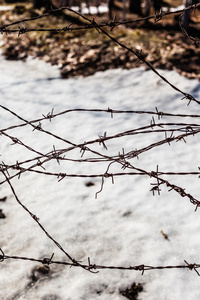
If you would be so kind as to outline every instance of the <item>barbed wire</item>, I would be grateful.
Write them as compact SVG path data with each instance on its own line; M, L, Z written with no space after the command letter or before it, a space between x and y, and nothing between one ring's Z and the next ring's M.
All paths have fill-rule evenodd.
M29 125L34 129L49 135L70 145L72 147L56 150L54 146L51 152L44 154L35 150L31 147L25 144L17 138L5 133L6 129L1 131L1 134L11 139L14 144L18 144L35 153L39 154L39 156L30 160L21 162L17 161L15 165L6 166L4 162L2 165L2 169L7 172L11 169L17 170L17 173L11 176L9 175L11 180L12 179L17 176L19 178L21 174L28 171L37 173L38 174L56 176L59 182L66 177L100 177L100 174L92 174L88 175L80 174L73 174L49 172L45 171L45 167L43 165L47 162L53 159L59 164L63 160L69 160L62 156L64 154L78 148L82 151L81 156L82 157L86 151L96 155L101 158L100 161L97 157L94 162L102 162L102 157L105 160L110 163L105 173L101 175L102 181L101 188L96 194L97 198L98 193L102 191L104 183L104 179L109 177L114 178L114 175L107 172L111 164L116 163L120 164L123 171L127 168L133 169L139 171L138 175L141 174L156 178L157 182L151 190L154 194L156 190L160 195L160 187L163 183L172 190L178 192L180 196L189 198L190 202L196 206L195 210L200 206L200 202L191 195L186 193L184 189L171 183L159 177L160 173L152 171L148 172L142 169L135 168L128 160L135 158L138 158L139 155L156 147L176 141L183 141L186 143L185 137L200 133L199 124L177 123L156 123L154 118L151 120L150 125L119 133L108 137L105 133L97 139L86 142L80 144L76 144L49 131L43 129L41 121L37 126L33 125L33 121L30 122L9 109L1 107L19 119L23 121L27 125ZM89 145L97 143L107 149L105 142L111 139L119 138L128 135L154 133L156 132L162 132L166 135L164 139L137 150L135 149L126 153L124 151L116 156L110 156L91 149L87 146ZM24 164L36 160L36 162L28 168L20 167ZM165 126L180 126L182 127L168 130L163 128ZM43 115L45 119L52 119L52 110L51 114ZM33 170L34 168L39 166L43 168L43 171ZM159 119L161 114L156 108L156 113ZM174 132L181 131L181 134L174 136ZM83 161L92 162L92 159L87 159ZM162 128L158 130L153 129L156 127ZM82 159L78 159L77 162L82 162ZM1 185L7 180L0 182ZM171 133L168 138L167 133Z
M126 136L142 134L155 133L161 132L165 133L165 139L161 140L158 142L149 145L143 148L131 151L123 155L126 158L131 158L138 157L142 153L147 151L155 147L165 144L169 144L174 141L178 141L182 140L186 142L185 138L190 135L194 136L195 134L199 133L200 129L198 128L200 125L194 124L186 125L185 127L168 129L161 129L155 130L154 127L162 127L165 125L181 125L177 123L160 123L158 124L154 123L147 126L134 129L123 132L110 136L105 135L93 140L79 144L74 144L73 147L56 150L55 148L50 152L43 154L35 150L31 147L25 144L17 138L7 134L8 133L2 132L1 134L11 139L13 143L12 145L18 144L22 146L35 153L39 154L39 156L28 160L23 162L19 162L15 165L12 165L11 168L16 168L25 163L37 160L38 161L42 158L47 158L47 161L53 159L77 161L78 162L84 162L86 161L93 162L91 161L98 162L99 158L94 159L96 158L78 159L79 160L62 157L60 155L78 148L82 151L82 150L89 151L100 156L100 162L101 161L108 161L111 159L117 159L119 155L110 157L88 148L82 148L95 143L103 144L104 148L107 148L105 144L106 141ZM172 135L177 131L183 133L176 136ZM44 130L44 133L51 134L50 132ZM61 137L58 138L66 142L66 140ZM151 130L143 130L141 129L151 128ZM169 137L167 137L167 132L171 133ZM34 166L41 165L43 163ZM56 135L53 137L57 137ZM46 161L42 162L45 163Z
M155 267L153 266L149 266L142 264L138 266L131 266L127 267L121 266L122 267L114 266L108 266L93 264L90 263L90 258L88 258L88 264L83 264L70 256L64 249L49 233L40 222L38 217L34 214L21 202L16 193L9 179L1 166L0 165L0 169L10 187L11 190L15 198L18 203L31 217L38 225L50 240L53 241L56 246L64 253L71 262L53 261L53 253L50 258L37 259L33 258L16 256L9 256L5 255L2 249L0 247L0 263L7 259L14 259L30 261L39 262L46 265L55 264L59 264L66 265L72 267L80 267L92 273L97 273L99 269L107 269L130 270L134 270L141 271L143 276L144 271L150 270L167 269L180 269L187 268L191 270L195 270L195 271L199 277L200 275L197 269L200 267L200 265L195 263L190 264L185 261L185 265L167 266L159 266ZM154 174L151 175L154 176ZM183 192L185 191L180 191Z
M155 270L174 269L186 269L193 270L198 274L196 275L200 276L198 269L200 268L200 264L194 263L189 263L185 260L184 259L185 264L181 265L167 266L151 266L142 264L138 265L125 267L126 266L110 266L95 264L91 263L91 260L88 256L88 264L82 264L83 269L90 270L90 271L94 270L96 271L92 273L96 273L100 272L98 270L108 269L115 270L123 270L140 271L142 276L143 275L145 271ZM2 249L0 247L0 263L3 262L8 259L17 260L21 260L37 262L47 266L54 264L63 265L71 267L81 267L75 263L72 263L64 261L57 261L53 260L54 254L55 253L52 254L50 258L44 257L46 258L40 259L25 257L17 256L5 255Z
M75 24L71 24L67 26L60 28L26 28L26 27L8 30L7 28L21 23L25 23L50 16L64 10L74 13L78 15L86 21L90 20L86 16L74 10L69 7L64 7L53 9L53 8L46 13L40 15L36 17L22 19L11 23L0 26L1 33L13 33L17 32L19 36L22 34L33 31L50 32L59 33L63 31L69 31L86 30L94 28L94 24L87 24L83 26L79 26L79 27ZM187 11L191 12L195 12L198 7L200 7L200 3L194 4L183 9L176 10L167 12L161 12L157 14L150 16L137 19L133 20L129 20L117 21L115 17L112 21L106 22L102 24L98 24L98 28L102 28L107 27L113 29L118 26L142 22L149 20L154 20L155 23L161 21L164 17L177 14L181 16ZM77 27L71 27L76 26Z
M108 32L103 29L103 27L112 27L112 30L115 26L115 22L103 24L98 24L93 17L92 20L84 15L68 7L62 7L58 9L51 10L47 13L33 18L28 18L5 25L0 26L0 33L18 32L18 36L19 36L29 31L26 27L16 29L10 31L7 27L15 25L21 23L21 22L26 23L26 22L36 20L37 18L41 18L48 17L49 15L62 10L67 10L76 15L77 15L90 24L86 25L84 29L89 29L93 28L97 30L98 33L102 33L115 43L124 49L133 54L139 59L137 63L142 62L151 70L163 81L176 91L182 94L184 99L188 100L188 105L193 101L200 105L200 101L196 99L191 95L183 91L173 84L168 80L149 63L145 58L141 51L135 50L118 41L115 37L111 36ZM187 11L194 11L200 6L200 2L199 4L195 4L188 7L184 9L172 12L165 13L161 13L157 15L148 17L150 19L154 18L154 20L159 20L166 15L178 13L182 15ZM63 31L71 31L72 29L71 24L66 27L55 29L53 31L59 33ZM44 29L44 28L40 31L49 31L49 29ZM198 40L195 39L195 46ZM81 30L80 26L77 30ZM186 30L183 30L184 34L185 34ZM116 26L120 25L117 22ZM189 40L192 41L192 38ZM120 23L123 24L123 22ZM33 31L33 29L30 30Z
M92 112L107 113L111 115L111 118L113 118L115 114L139 114L156 115L159 121L162 117L179 117L183 118L187 117L192 118L200 118L200 115L196 114L188 114L170 113L159 111L157 107L155 107L155 111L132 110L118 110L109 108L107 109L86 109L88 108L82 109L84 108L69 109L62 111L58 113L52 113L54 112L54 108L52 108L51 112L49 112L45 115L46 114L42 114L43 117L30 121L28 121L23 118L7 107L4 106L0 104L0 107L5 110L9 112L24 122L21 124L13 125L9 127L2 129L0 129L0 133L13 129L26 126L29 124L40 123L45 120L49 120L51 123L51 120L59 116L74 112ZM33 128L37 127L38 126L33 126Z
M23 173L28 172L33 172L40 175L53 176L60 181L67 177L80 178L101 178L101 184L100 189L95 193L96 198L103 189L105 178L111 178L113 184L116 176L146 176L155 180L151 185L151 193L160 195L161 191L161 187L165 185L169 191L175 191L179 196L188 198L191 203L195 206L195 211L200 205L200 200L195 198L183 188L170 182L162 177L163 175L168 176L187 176L191 175L200 177L200 169L198 166L198 171L173 172L169 171L160 171L158 164L155 171L142 169L133 165L130 160L137 158L143 153L161 146L162 145L180 141L186 142L186 138L190 136L196 136L200 131L200 124L188 122L161 122L162 117L196 118L198 123L199 114L189 114L169 113L160 111L155 107L155 111L133 110L99 109L68 109L54 114L54 109L41 117L34 120L28 120L7 107L0 105L0 108L10 113L15 117L19 119L22 123L0 129L0 135L5 137L12 141L12 145L19 145L38 156L21 161L17 161L13 164L0 163L0 171L3 175L4 179L0 184L1 185L7 182L17 202L30 216L37 224L44 233L62 252L67 257L68 261L59 261L53 260L54 253L50 258L37 259L35 258L10 255L6 255L0 247L0 262L4 262L9 259L31 261L47 265L56 264L65 265L71 267L80 267L89 272L96 273L100 270L105 269L130 270L140 271L143 276L145 271L164 269L185 269L194 270L200 277L199 270L200 264L196 263L189 263L185 260L183 265L151 266L142 264L133 266L108 266L91 263L91 259L89 257L87 265L77 260L70 254L61 245L44 227L40 222L39 218L29 210L29 208L22 203L17 195L13 186L11 180L16 177L20 178ZM188 99L188 105L192 101L200 105L200 101L171 83L150 64L141 53L126 46L108 33L104 28L108 28L112 31L115 27L153 19L155 23L160 21L164 17L174 14L180 14L181 17L187 10L191 12L200 7L199 3L186 8L172 12L161 12L153 16L130 21L117 21L115 20L99 24L95 21L69 8L64 7L50 11L37 17L24 19L0 26L0 30L1 34L18 33L19 38L22 34L33 31L48 31L59 34L70 31L95 29L105 35L116 44L132 53L159 77L167 84L177 92L182 94L184 99ZM74 113L101 113L110 114L111 118L116 114L151 115L152 119L148 125L121 132L108 136L106 132L95 139L82 142L77 144L43 128L43 123L47 120L51 122L55 118L65 114ZM132 150L127 152L123 149L116 155L109 155L90 148L91 145L98 144L104 149L108 149L107 141L140 134L144 135L158 133L164 134L164 138L154 143L149 144L142 148ZM53 150L46 153L37 150L20 139L7 133L10 130L28 126L32 127L32 131L41 132L63 142L69 146L67 148L57 149L53 145ZM75 14L87 21L87 25L72 27L76 25L74 23L58 29L17 27L19 29L9 29L9 27L47 17L61 10L67 10ZM50 161L54 161L59 164L63 161L70 161L80 163L108 163L105 172L89 174L78 174L53 172L46 170L46 163ZM65 157L66 153L70 153L76 149L80 149L80 158L71 158ZM118 164L121 168L122 172L110 172L112 164ZM86 152L92 157L84 158ZM194 42L185 30L185 34ZM155 121L154 116L158 117L158 122Z
M171 137L167 138L163 141L158 142L150 145L141 150L136 150L126 153L122 153L115 157L112 157L90 149L88 147L83 150L92 152L110 161L106 171L102 176L102 183L100 191L95 194L97 198L98 193L102 191L104 183L104 178L111 177L113 182L114 176L119 176L119 173L114 175L108 172L109 168L112 163L120 163L122 170L129 169L133 169L140 172L137 173L137 175L141 175L141 173L144 175L155 178L157 181L157 183L153 184L154 186L151 190L153 193L158 192L159 195L161 190L160 187L164 183L167 187L171 187L169 191L173 190L178 193L182 197L187 197L190 201L190 202L196 206L196 210L200 205L200 201L196 199L190 194L185 192L185 189L173 184L166 180L160 177L161 173L157 171L155 172L153 171L149 172L143 169L137 168L130 163L127 159L138 157L139 154L153 148L154 147L160 145L164 143L168 143L172 142L176 138L171 135ZM57 173L35 170L32 169L35 167L42 166L43 162L37 158L37 163L33 165L27 169L23 167L21 167L17 161L16 165L6 166L4 162L1 166L2 170L8 172L9 168L18 170L17 174L10 176L10 180L11 179L17 176L20 177L22 173L27 171L32 172L39 174L55 176L59 179L57 180L60 181L66 177L98 177L101 175L95 174L90 175L78 174ZM46 162L54 158L59 164L62 159L60 156L60 153L56 153L55 149L54 149L51 157L46 159ZM176 140L183 140L186 135L194 134L194 132L190 133L187 133L177 137ZM188 174L194 175L194 172L183 172ZM170 172L168 175L174 175ZM30 147L26 146L27 147L30 151ZM0 183L2 185L5 181ZM199 175L197 171L196 175ZM64 151L67 152L62 150L62 155ZM102 142L105 143L105 141Z
M84 269L89 271L92 272L91 270L85 267L79 262L75 259L67 252L64 249L49 233L40 222L38 217L29 210L20 200L16 194L16 193L8 177L2 168L2 166L0 166L0 169L6 180L15 198L18 203L31 217L38 225L48 238L60 249L73 264L83 268ZM1 262L1 258L0 260Z

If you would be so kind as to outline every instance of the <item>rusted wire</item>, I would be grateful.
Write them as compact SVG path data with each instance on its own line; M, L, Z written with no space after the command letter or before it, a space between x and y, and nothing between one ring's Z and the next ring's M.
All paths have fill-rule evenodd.
M72 26L68 26L63 28L55 29L29 29L25 27L16 29L6 29L9 27L23 22L24 23L35 20L38 18L48 17L49 15L59 11L66 10L81 17L85 21L89 23L81 28L89 30L87 29L95 28L98 33L102 33L115 43L124 49L133 54L138 58L138 62L142 62L160 78L173 89L183 95L182 99L186 99L188 101L188 105L193 101L200 104L200 101L194 98L192 95L185 92L180 89L168 80L149 63L145 58L141 51L136 50L138 49L133 49L120 42L102 27L110 27L110 23L103 24L99 24L93 19L91 19L76 11L68 7L62 7L58 9L51 10L47 13L37 17L32 18L28 18L18 21L12 22L12 23L0 26L0 32L2 33L17 32L19 36L26 33L30 31L49 31L57 33L68 30L72 32ZM194 10L200 6L200 4L194 4L184 9L173 12L160 13L160 14L137 20L131 22L138 22L141 20L148 20L154 18L154 20L161 20L164 16L172 14L178 13L182 15L185 11L190 11ZM126 21L116 23L116 27L121 24L126 24ZM115 27L115 23L112 21L112 29ZM76 30L81 30L79 26ZM189 40L192 41L192 39ZM196 44L196 39L195 42ZM185 35L185 31L184 32Z
M17 27L19 28L15 29L10 30L6 28L23 23L25 23L39 19L45 18L49 16L57 13L64 10L73 13L75 13L81 17L87 22L88 18L82 14L76 11L75 11L69 7L60 7L62 8L52 9L50 10L46 13L40 15L36 17L22 19L17 21L6 24L0 26L0 31L3 33L7 33L16 32L21 35L27 32L35 31L48 32L52 32L59 33L63 31L70 31L68 32L74 31L87 30L93 28L94 28L94 23L90 24L87 24L83 26L76 27L72 27L72 26L77 24L71 24L65 27L59 28L51 28L53 29L47 28L28 28L22 27L24 28ZM105 22L101 24L99 24L95 23L95 24L99 29L107 27L112 29L120 25L124 25L137 23L146 21L150 20L154 20L154 22L158 22L167 16L174 15L178 14L181 15L185 12L190 11L190 12L194 11L198 8L200 7L200 3L199 3L187 7L183 9L176 10L174 11L162 12L146 17L133 20L129 20L117 21L115 17L112 21Z
M17 138L7 134L6 132L8 129L1 130L1 134L11 139L14 144L18 144L35 153L40 155L30 160L23 161L21 162L17 161L16 164L7 166L3 163L2 168L6 173L10 169L18 171L15 174L9 177L10 180L15 177L20 177L23 172L33 172L39 174L56 176L59 182L60 181L68 177L80 177L84 178L88 177L101 177L102 181L100 191L96 193L96 197L102 191L104 184L104 177L112 177L119 176L123 173L109 174L108 170L103 174L76 174L58 173L46 171L44 165L47 161L54 160L60 165L60 161L71 160L63 156L65 154L78 148L82 151L84 146L84 152L86 151L97 156L94 158L72 160L78 162L101 162L105 161L109 163L115 163L120 164L123 170L128 168L139 172L131 172L126 175L144 175L156 178L159 184L155 185L151 190L154 194L156 190L160 193L160 187L163 183L172 190L176 191L180 196L188 198L191 203L195 205L196 209L200 206L200 202L190 194L185 192L183 188L177 186L159 177L162 173L151 172L141 169L136 168L130 161L131 159L136 158L141 154L165 144L169 144L175 141L181 141L186 142L185 138L189 136L194 136L200 132L199 123L165 123L161 122L155 123L155 120L146 126L119 133L108 137L105 132L103 136L96 139L79 144L73 143L60 136L56 135L49 131L43 129L41 121L39 121L39 127L32 124L36 121L28 121L9 109L5 109L10 113L19 119L23 121L26 125L30 125L34 129L49 135L70 145L68 148L56 150L54 146L51 152L44 154L35 150L31 147L25 144ZM155 133L156 132L162 132L166 135L164 139L146 146L140 149L130 151L126 153L123 150L123 154L112 156L107 155L95 150L92 150L89 146L96 143L103 145L103 148L107 149L106 141L126 136L126 135L145 134ZM31 161L35 163L26 168L21 165ZM180 174L180 172L163 172L162 175L174 175L175 173ZM190 171L192 172L182 172L188 175L199 175L198 172ZM53 120L52 112L42 118ZM163 114L156 109L156 113L159 119ZM165 129L165 127L177 126L175 128ZM43 170L34 169L39 166L43 168ZM180 132L177 136L174 132ZM167 133L171 133L169 137L167 137ZM0 184L2 184L7 180L3 180Z
M180 265L156 266L151 266L143 264L132 266L117 266L109 265L111 266L102 265L91 263L91 260L88 256L88 264L81 264L81 266L85 269L94 273L98 273L98 270L108 269L113 270L123 270L136 271L140 271L142 276L146 271L158 270L175 269L186 269L193 270L198 274L196 275L200 276L198 269L200 268L200 264L194 263L189 263L185 260L184 259L185 264ZM73 262L72 263L64 261L57 261L52 259L54 255L54 253L52 254L50 258L46 257L42 259L40 259L28 257L9 255L5 255L2 249L0 249L0 263L10 259L13 260L20 260L31 261L46 265L50 265L54 264L63 265L71 267L81 267L77 263Z
M91 259L88 257L88 263L82 263L72 257L44 227L40 222L39 218L30 211L20 200L16 193L11 181L15 176L19 177L26 172L33 172L40 175L55 176L59 182L67 177L80 178L101 178L101 185L99 191L96 192L96 197L103 189L106 178L111 178L113 184L116 176L146 176L153 179L156 182L151 183L151 191L154 196L157 192L160 196L162 186L165 185L169 191L175 191L181 197L186 197L195 207L195 211L200 205L200 201L187 192L184 188L166 180L161 176L200 176L200 168L197 170L181 172L161 171L157 165L156 171L150 170L146 170L136 167L132 161L138 158L141 154L153 149L155 150L162 145L169 144L180 141L186 142L189 136L196 136L200 131L200 125L198 122L200 115L196 114L180 114L163 112L155 108L155 111L131 110L99 109L70 109L55 113L53 108L49 113L43 113L41 117L31 121L24 118L12 110L0 104L1 109L6 111L23 122L15 125L0 129L0 134L10 140L13 145L18 145L35 154L35 157L7 165L4 161L0 165L0 170L5 179L0 184L7 182L17 202L30 216L45 234L64 254L68 261L59 261L53 260L53 254L48 258L40 259L20 256L6 255L2 249L0 249L0 262L2 263L9 259L31 261L48 265L55 264L60 264L72 267L79 267L96 274L99 270L106 269L129 270L140 271L142 275L143 273L150 270L169 269L185 269L194 270L198 276L200 275L198 271L200 264L184 261L185 264L173 266L151 266L142 264L133 266L108 266L91 263ZM200 7L200 3L181 10L157 14L153 16L130 21L126 21L120 22L115 20L101 24L69 8L65 7L47 12L47 13L34 18L28 18L0 26L0 30L1 34L15 32L20 36L28 32L35 31L48 31L60 34L65 31L88 30L93 28L107 36L111 40L126 50L132 53L166 83L177 92L181 93L188 102L188 105L192 100L200 105L200 101L196 99L191 95L181 90L176 86L170 82L153 67L144 57L142 53L128 47L120 42L104 29L107 28L113 30L116 26L136 23L152 19L156 22L160 21L163 17L174 14L182 15L186 11L191 11ZM81 142L77 144L51 132L43 129L43 124L47 121L53 122L53 119L69 113L86 113L84 112L96 113L94 112L109 114L113 119L116 114L151 115L152 117L151 123L145 126L124 131L110 136L105 132L100 135L95 139L87 141ZM155 133L163 133L164 138L156 142L139 149L133 149L127 152L123 149L116 155L111 156L103 152L91 149L91 145L98 144L101 149L108 150L107 141L127 136L132 136L141 134L146 135ZM67 146L57 150L54 145L51 152L45 153L38 151L15 136L8 133L9 130L18 129L26 126L31 126L32 130L41 132L63 142ZM40 28L29 28L19 26L28 22L47 17L61 10L67 10L80 16L87 24L79 27L72 24L61 28L54 28L50 29ZM92 174L77 174L60 172L52 172L46 169L46 163L50 161L56 161L59 165L64 161L71 161L79 163L108 163L105 172ZM195 118L197 123L185 122L165 122L161 119L165 117ZM73 159L65 156L66 154L75 150L80 149L80 158ZM121 168L122 172L110 172L112 164L118 164ZM182 29L192 43L194 42L190 36ZM16 25L20 27L12 29L9 28ZM85 153L92 156L85 158ZM153 118L157 116L158 122Z

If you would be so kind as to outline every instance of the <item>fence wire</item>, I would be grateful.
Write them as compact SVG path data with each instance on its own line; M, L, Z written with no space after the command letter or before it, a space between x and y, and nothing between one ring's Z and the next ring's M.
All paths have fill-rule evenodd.
M183 172L164 172L157 166L156 170L148 170L141 168L135 166L132 160L140 157L141 154L153 149L157 152L157 148L165 144L170 145L175 142L181 142L186 143L189 136L197 138L200 131L200 123L198 122L200 115L196 114L187 114L171 113L160 111L156 106L155 111L133 110L118 110L110 108L106 109L70 109L55 113L53 108L51 112L41 114L43 116L34 120L29 120L22 117L14 111L0 104L1 109L15 116L21 123L0 129L0 134L12 142L12 145L19 145L35 155L35 157L7 165L4 161L0 165L0 170L4 178L0 183L0 185L7 183L9 186L17 202L31 217L50 240L63 252L68 261L59 261L53 260L54 253L50 258L39 259L35 258L11 255L6 255L1 247L0 252L0 262L2 263L8 260L19 260L32 261L46 265L56 264L60 264L71 267L80 267L89 272L96 273L103 269L110 269L140 271L142 275L146 271L162 269L184 269L193 270L200 276L198 271L200 264L196 263L189 263L185 260L183 265L169 266L151 266L142 264L134 266L113 266L99 265L95 263L91 263L91 258L88 258L87 264L78 261L61 246L44 227L40 222L38 217L30 211L28 207L23 204L17 195L11 180L16 177L20 178L22 174L31 172L43 176L55 176L59 182L69 177L76 178L101 178L101 185L99 191L96 192L96 198L103 189L105 179L111 178L113 184L115 177L124 176L144 176L154 179L150 190L153 194L157 193L160 194L162 186L166 186L168 190L178 193L180 197L186 197L195 207L195 212L200 206L200 201L186 191L184 187L180 187L162 177L163 175L168 176L200 176L200 169ZM173 12L161 12L153 16L130 21L118 21L114 18L113 20L99 24L93 19L91 19L67 7L53 10L36 17L24 19L0 26L0 30L1 34L17 33L20 38L28 32L37 31L43 32L48 31L58 34L67 31L88 30L95 28L97 32L103 34L127 51L132 53L150 69L163 81L176 91L183 95L183 99L187 100L189 105L192 101L200 105L200 101L195 98L186 92L181 90L162 75L147 61L141 52L130 48L120 42L115 38L111 34L115 27L150 20L158 22L168 15L177 14L181 17L186 11L195 12L200 6L200 4L196 4L182 10L178 10ZM94 113L109 114L112 119L116 114L149 115L152 117L150 124L108 136L106 131L102 136L77 144L65 138L50 131L43 129L43 124L48 121L53 122L54 119L66 114L77 113L88 113L86 112ZM164 137L155 143L151 143L140 149L133 149L127 152L122 148L117 155L108 155L103 151L92 150L91 145L99 145L106 149L108 140L119 139L126 136L143 135L147 135L159 132ZM29 125L33 131L38 131L50 136L56 140L62 141L67 146L61 149L56 149L54 145L51 152L45 153L38 151L31 146L21 140L18 136L14 136L8 133L13 129L18 129ZM11 27L47 17L63 10L68 11L81 17L86 23L83 27L72 24L60 28L35 28L21 27L9 29ZM65 161L71 161L79 163L107 163L106 171L102 173L83 174L57 172L47 171L46 163L50 161L56 161L58 165ZM183 32L196 47L199 43L199 39L190 36L182 27ZM80 151L80 157L76 158L70 158L64 156L68 153L71 153L77 149ZM121 167L121 172L111 172L110 170L114 163ZM172 118L172 122L164 122L161 119L166 116ZM184 122L173 122L174 117L182 118ZM187 118L194 119L193 123L187 121ZM86 152L89 157L84 158ZM109 28L111 32L105 30Z

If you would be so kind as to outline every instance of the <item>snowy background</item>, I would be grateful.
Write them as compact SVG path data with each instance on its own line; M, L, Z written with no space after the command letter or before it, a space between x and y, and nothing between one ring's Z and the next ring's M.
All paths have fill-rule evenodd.
M181 197L173 191L169 192L164 186L160 195L153 196L150 190L154 180L145 176L126 176L116 177L113 185L110 177L105 180L103 189L95 200L95 193L99 191L101 186L101 179L65 178L61 182L55 177L25 172L19 179L15 178L11 181L19 198L39 219L41 223L72 257L86 263L89 256L92 263L104 265L125 266L145 264L153 266L166 265L183 265L185 260L191 263L200 263L199 250L200 244L199 233L200 225L199 218L200 210L194 211L195 207L187 199ZM170 88L151 72L140 68L132 70L109 70L90 77L62 80L59 75L59 70L40 61L29 59L26 63L6 61L0 56L0 103L27 120L34 120L48 114L54 107L54 114L72 108L88 108L155 111L155 106L161 111L175 113L192 113L199 114L199 106L193 102L187 107L187 101L181 101L182 96ZM143 277L139 271L102 270L97 274L92 274L80 268L71 268L60 265L50 265L50 274L32 282L33 269L40 264L28 261L6 260L0 264L0 299L22 299L65 300L126 299L118 292L131 286L134 282L143 284L143 290L139 295L139 299L146 300L176 300L200 299L200 279L195 272L187 269L156 270L144 272ZM0 198L7 196L6 202L0 202L0 208L5 213L6 219L0 219L0 246L6 255L13 255L40 258L49 257L54 253L54 260L67 260L63 253L49 240L37 225L16 201L8 184L0 184ZM112 120L109 113L87 112L72 112L54 119L42 121L42 128L62 137L74 143L80 143L97 138L105 132L109 135L151 124L152 115L124 114L115 114ZM177 142L161 146L146 152L131 161L132 165L152 171L159 165L159 171L197 171L200 165L198 135L186 139L187 143ZM5 131L9 134L19 139L36 150L45 153L68 147L65 143L36 130L28 126ZM106 142L107 151L100 145L90 145L92 149L111 155L117 155L124 148L126 152L147 146L164 138L163 133L129 136ZM64 172L72 174L93 174L104 173L107 167L107 163L89 163L63 162L59 165L54 161L43 166L50 172ZM6 164L14 164L37 155L19 145L12 145L10 138L0 135L0 159ZM189 80L179 75L174 71L162 71L160 72L181 89L200 100L200 83L195 80ZM184 188L196 198L200 200L200 186L198 176L166 176L167 180ZM23 122L7 111L0 109L1 129ZM162 117L162 122L185 122L198 124L198 119ZM79 159L82 153L78 150L67 153L66 157ZM121 165L115 165L111 171L122 172ZM90 187L86 186L87 181L91 181L95 184ZM164 239L161 230L168 235L169 240ZM5 179L1 173L0 182ZM84 154L89 157L93 155Z

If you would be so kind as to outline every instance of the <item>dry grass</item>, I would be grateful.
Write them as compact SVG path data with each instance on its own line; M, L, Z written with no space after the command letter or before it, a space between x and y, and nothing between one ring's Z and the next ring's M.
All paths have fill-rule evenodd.
M4 54L10 59L25 59L28 55L40 57L46 61L60 66L63 76L67 77L77 75L90 75L97 71L119 67L128 68L132 68L136 66L137 58L126 52L102 34L98 34L94 29L69 32L63 32L59 34L55 34L47 32L32 32L24 34L20 38L15 34L5 36ZM198 77L200 65L198 48L193 50L194 48L183 34L178 26L178 22L172 15L155 24L153 21L146 23L142 22L133 24L128 27L122 26L117 27L112 31L112 35L122 43L133 49L142 50L147 60L157 67L162 68L175 69L191 78ZM17 2L14 11L0 12L2 23L6 24L21 19L38 16L42 11L35 10L30 3L26 4ZM52 15L47 18L39 19L29 22L20 24L21 27L34 28L61 28L71 23L64 14L58 17ZM98 24L107 20L107 14L100 16L93 16ZM195 59L190 63L185 64L184 51L188 59L188 55L194 55ZM178 6L183 3L181 0L177 1L168 1L165 2ZM128 15L128 18L133 19L139 18L135 15ZM200 13L196 13L193 17L198 18ZM93 64L93 69L89 64L91 60ZM80 18L74 20L80 23ZM198 25L191 25L197 27Z

